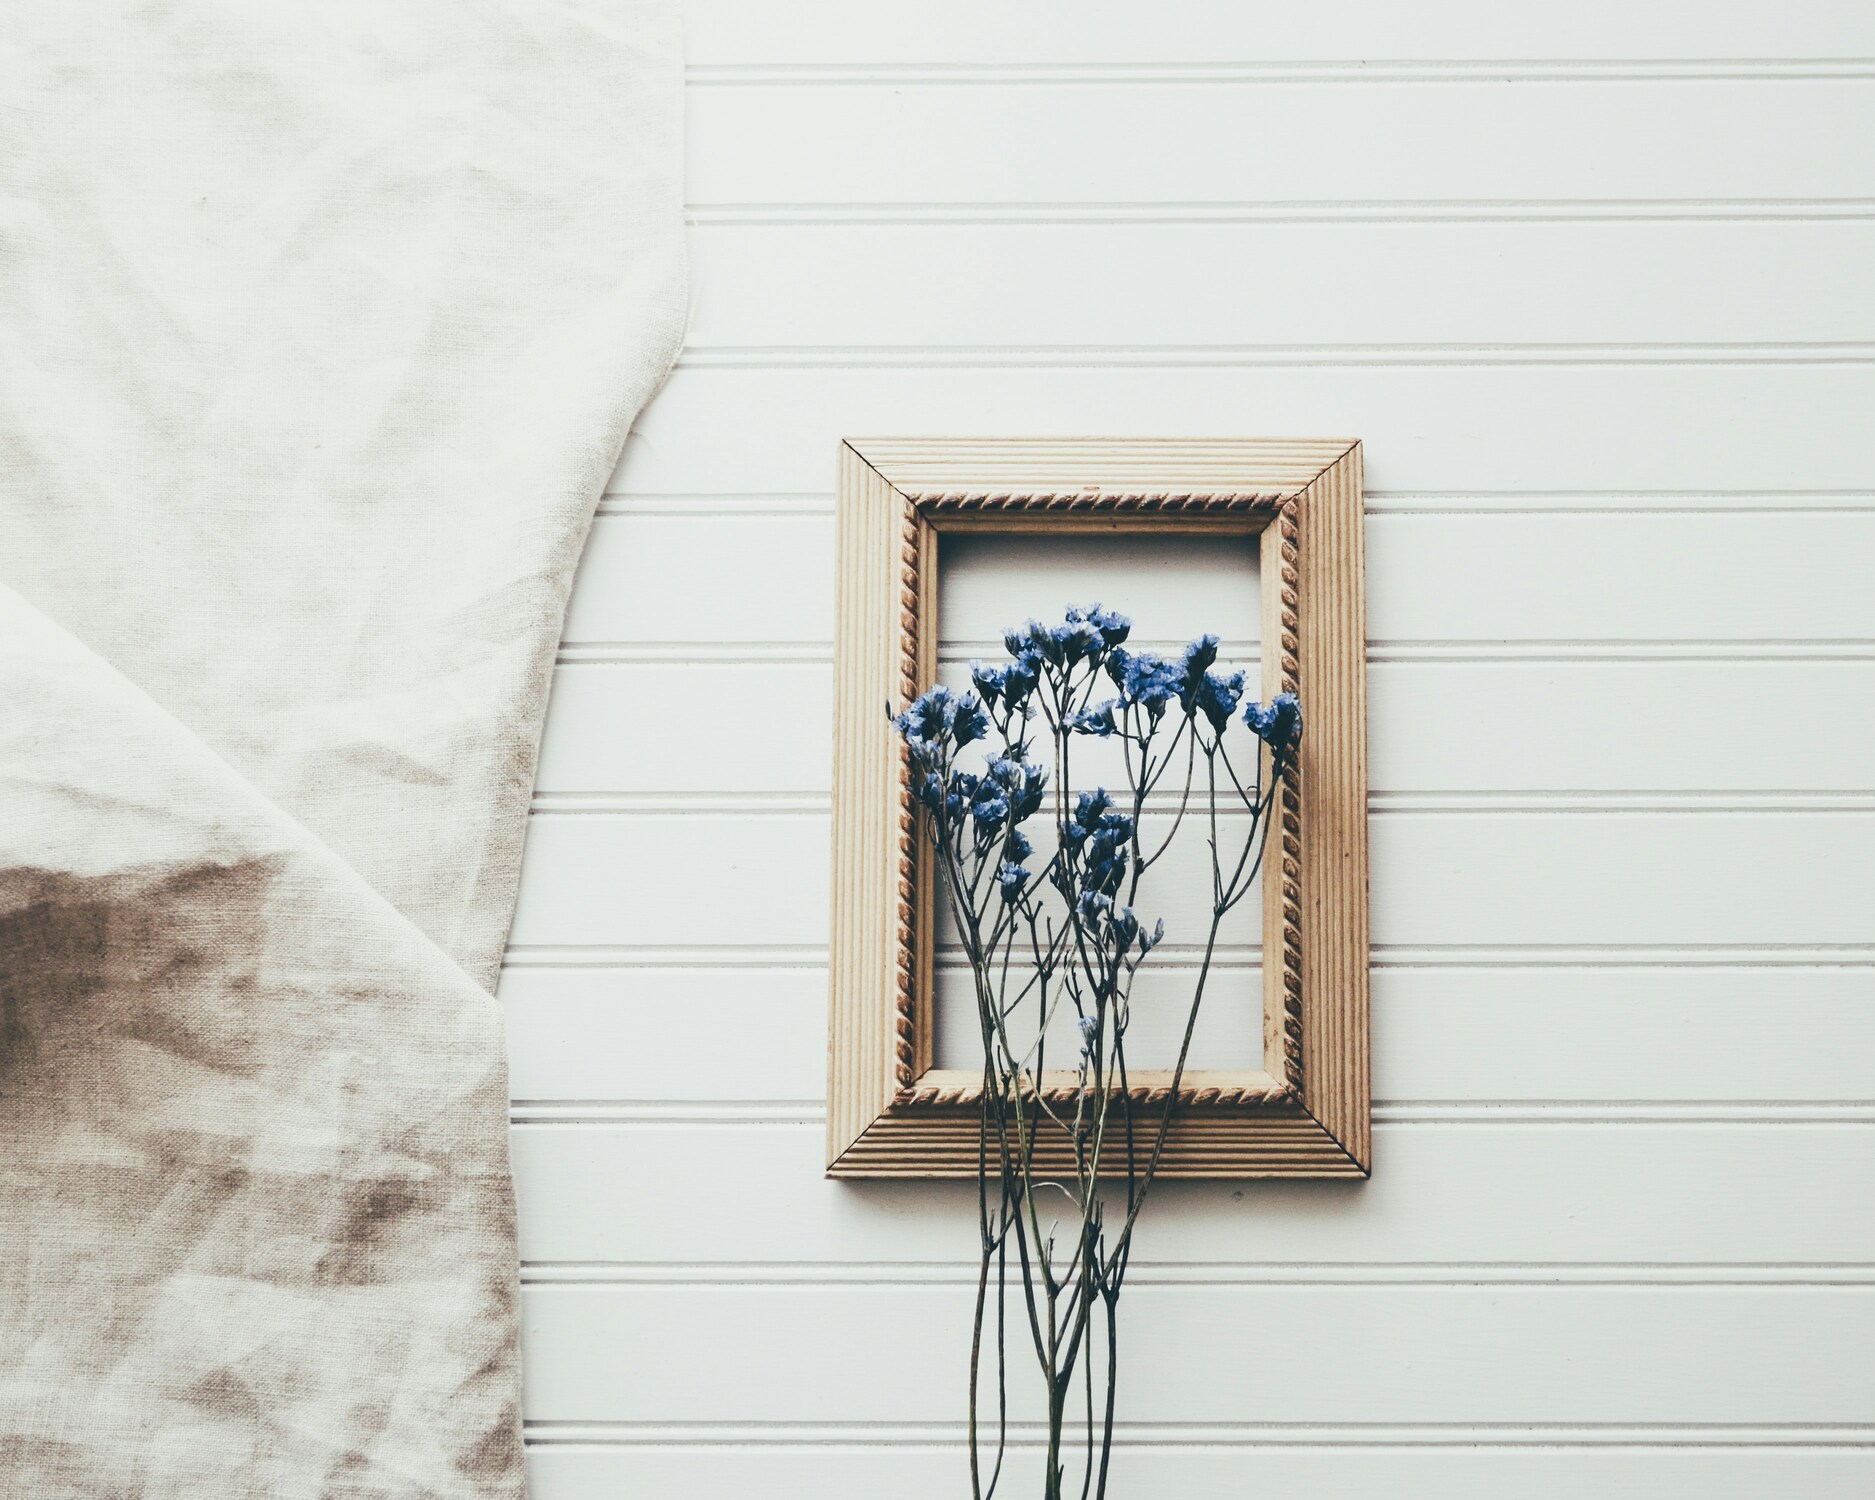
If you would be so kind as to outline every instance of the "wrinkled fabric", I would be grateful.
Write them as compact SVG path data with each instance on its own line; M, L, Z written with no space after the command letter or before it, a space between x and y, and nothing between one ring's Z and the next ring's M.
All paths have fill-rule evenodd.
M492 988L513 907L536 748L564 603L595 504L635 416L674 358L683 320L679 43L667 5L636 0L331 0L303 7L242 0L84 1L10 8L0 36L0 1493L10 1500L361 1500L522 1495L516 1257L502 1033Z

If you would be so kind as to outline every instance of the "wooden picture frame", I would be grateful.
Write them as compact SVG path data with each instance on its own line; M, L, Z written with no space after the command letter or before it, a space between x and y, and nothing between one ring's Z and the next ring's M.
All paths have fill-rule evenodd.
M1168 1100L1170 1075L1135 1077L1133 1106L1147 1123L1176 1103L1161 1175L1184 1177L1362 1177L1369 1171L1367 812L1362 456L1358 441L1257 439L849 439L839 446L827 1173L834 1177L976 1177L979 1157L980 1074L932 1068L937 901L904 746L886 718L936 679L936 590L941 538L951 532L1261 534L1262 692L1297 691L1307 727L1278 803L1263 898L1264 1068L1243 1072L1187 1071L1177 1101Z

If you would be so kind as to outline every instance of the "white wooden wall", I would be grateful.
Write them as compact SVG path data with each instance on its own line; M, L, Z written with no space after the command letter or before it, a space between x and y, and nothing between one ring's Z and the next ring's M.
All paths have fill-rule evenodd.
M1118 1500L1276 1492L1293 1497L1861 1497L1875 1490L1875 8L1865 0L1682 0L1076 3L691 0L690 168L696 309L688 352L627 450L585 563L556 688L505 995L512 1035L533 1473L538 1500L729 1496L957 1500L971 1200L953 1187L832 1185L821 1178L833 444L848 431L1358 434L1368 442L1377 1140L1370 1185L1168 1187L1145 1226L1127 1340Z

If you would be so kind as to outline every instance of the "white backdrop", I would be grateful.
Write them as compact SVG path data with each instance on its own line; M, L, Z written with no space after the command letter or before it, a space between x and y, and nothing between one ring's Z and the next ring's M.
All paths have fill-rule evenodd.
M689 350L626 450L580 580L559 671L504 994L511 1020L533 1474L538 1500L733 1495L955 1500L973 1207L963 1190L822 1181L833 445L842 433L1189 432L1363 436L1369 475L1377 1142L1367 1187L1180 1186L1145 1224L1123 1384L1123 1497L1217 1496L1267 1484L1293 1497L1864 1496L1875 1482L1875 486L1875 11L1865 4L1244 4L896 7L691 0L690 181L696 305Z

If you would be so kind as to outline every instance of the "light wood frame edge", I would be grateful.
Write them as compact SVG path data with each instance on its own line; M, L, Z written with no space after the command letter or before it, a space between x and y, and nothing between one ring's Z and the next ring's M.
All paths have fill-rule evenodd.
M1227 1089L1190 1075L1162 1172L1178 1177L1367 1176L1370 1160L1364 573L1360 444L1351 441L1009 440L848 439L839 446L833 831L833 912L829 1020L828 1175L836 1177L972 1177L977 1172L977 1108L949 1074L932 1073L930 1000L935 901L916 877L914 814L903 788L903 754L886 718L935 676L935 513L948 530L1077 530L1116 503L1154 514L1154 529L1218 530L1221 500L1267 502L1272 516L1263 547L1264 691L1298 690L1308 720L1296 776L1286 788L1271 854L1279 855L1280 894L1265 903L1264 949L1285 959L1265 966L1266 1057L1282 1059L1281 1076L1233 1074ZM1138 467L1142 453L1173 485L1149 489L1033 481L1036 464L1097 476L1116 454ZM1148 1129L1167 1092L1144 1085L1134 1091ZM1024 476L1012 486L994 482L1005 465Z

